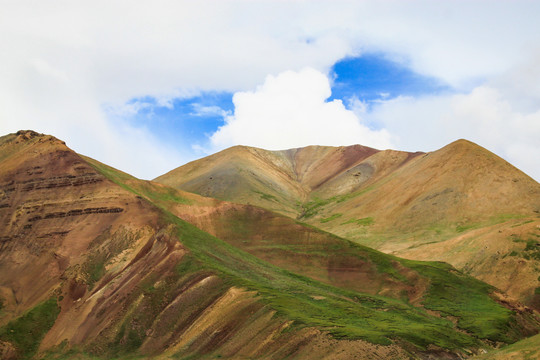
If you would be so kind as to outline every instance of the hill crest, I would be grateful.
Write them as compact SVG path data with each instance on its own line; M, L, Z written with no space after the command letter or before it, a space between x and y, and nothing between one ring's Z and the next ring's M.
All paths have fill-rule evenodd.
M414 259L447 261L491 284L507 291L514 297L531 305L540 306L540 295L535 292L540 286L535 269L539 267L538 259L523 249L522 243L537 243L540 235L540 184L503 159L471 141L459 139L438 150L427 153L411 153L392 150L381 151L360 146L346 147L312 147L279 151L269 151L245 147L237 148L234 159L226 156L227 150L180 167L156 179L156 181L183 190L228 201L259 206L289 216L340 236L389 253ZM488 270L496 266L503 267L514 276L498 277ZM529 279L525 282L516 281L517 278ZM481 248L483 256L477 255Z

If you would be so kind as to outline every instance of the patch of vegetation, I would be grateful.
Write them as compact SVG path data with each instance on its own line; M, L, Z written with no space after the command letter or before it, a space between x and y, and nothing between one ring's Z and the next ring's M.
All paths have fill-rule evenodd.
M87 283L90 289L92 289L95 283L100 280L105 273L105 261L106 255L103 253L99 253L94 255L89 256L87 261L83 264L82 268L84 272L87 276Z
M511 236L513 242L518 243L525 243L526 245L522 252L519 253L513 250L508 256L516 256L520 255L523 258L527 260L540 260L540 243L533 239L525 240L521 239L516 234Z
M539 294L540 296L540 287L536 287L538 288L535 288L534 294Z
M134 189L125 184L127 182L133 180L137 180L135 177L106 165L86 156L79 155L91 166L97 171L112 181L126 190L136 193Z
M540 357L540 347L537 345L540 344L540 334L533 336L502 348L491 350L486 354L473 357L477 360L506 360L510 359L533 360L538 360Z
M530 223L534 222L534 220L530 219L532 220L525 221L521 223L516 224L511 226L513 228L517 227Z
M87 283L90 289L102 278L106 271L106 267L107 262L119 254L137 239L141 235L137 232L132 232L122 227L113 234L110 234L110 228L101 234L92 241L89 247L91 250L87 258L87 260L82 266L82 270L87 276ZM110 240L105 247L102 246L108 238Z
M43 360L100 360L103 359L89 354L76 346L67 348L67 340L64 340L62 343L46 351L40 359ZM133 356L128 359L136 359Z
M335 200L335 198L323 199L322 199L315 197L313 200L306 203L302 205L302 212L300 216L300 218L304 218L306 219L311 217L315 215L319 212L321 208Z
M477 224L460 224L456 226L456 232L460 233L465 231L473 229L479 227L479 225Z
M525 258L527 260L532 260L530 259L536 260L540 260L540 250L536 250L538 251L528 252L524 252L523 254L523 258Z
M513 233L510 237L510 239L511 237L513 242L518 243L526 242L526 241L522 239L518 236L514 234Z
M178 275L184 275L196 272L202 270L203 266L199 261L190 254L185 254L187 255L184 255L181 261L175 267L175 269Z
M509 220L517 219L521 219L527 217L527 215L519 214L499 214L495 216L494 216L489 219L489 223L492 224L496 224L505 222Z
M330 216L331 217L324 218L319 221L322 223L326 223L336 219L344 215L341 213L336 213Z
M140 190L139 194L154 201L163 202L171 202L181 204L190 204L191 201L181 196L177 190L173 188L162 186L164 187L157 186L151 183L145 182L138 185L136 189Z
M374 219L371 217L364 217L366 218L356 219L351 219L341 224L344 225L353 223L360 226L369 226L373 224L374 223Z
M406 264L415 269L420 273L430 279L430 288L422 302L426 308L437 311L446 316L453 316L458 318L458 326L463 329L481 338L509 343L516 340L519 335L513 333L512 312L501 306L489 296L493 287L470 276L460 273L449 265L444 263L432 263L428 265L421 262L417 268L416 262L405 260Z
M300 218L306 219L318 214L321 209L325 206L331 203L340 203L355 197L359 196L368 192L374 189L373 185L359 191L348 194L335 196L330 198L324 199L319 198L315 196L312 200L302 204L302 211L299 217Z
M53 325L60 311L55 298L52 298L39 304L21 316L11 321L6 325L0 329L0 340L11 343L17 350L19 357L23 359L30 359L36 352L43 338Z
M278 199L273 195L264 193L259 191L254 190L252 191L260 195L260 198L264 200L278 202Z
M398 300L363 294L327 285L273 266L223 242L179 220L170 219L178 224L180 241L202 262L212 268L233 285L256 290L264 301L286 318L294 319L297 326L316 326L328 331L337 338L361 339L380 344L389 344L392 338L402 338L422 347L433 344L447 348L473 346L478 344L476 338L502 339L510 321L511 313L488 297L492 287L459 273L447 264L414 262L406 264L433 280L433 284L425 298L424 307L460 318L459 327L468 330L474 337L454 330L451 321L430 316L423 311ZM395 269L390 265L393 258L381 253L377 257L371 259L382 268ZM313 295L320 296L319 300L313 299Z
M372 185L367 187L363 189L362 190L347 194L336 196L335 199L336 203L340 203L345 201L359 196L371 191L376 188Z
M460 223L456 224L455 230L458 234L469 230L477 229L483 226L487 226L492 225L503 223L510 220L516 219L520 219L526 217L526 215L518 214L501 214L494 216L485 221L474 223L470 222ZM522 223L511 226L513 227L520 226L527 223L532 222L530 221L526 221Z
M112 181L126 190L131 192L137 195L162 204L164 203L171 202L183 204L190 204L191 202L187 199L180 196L179 192L173 188L156 185L152 183L140 180L132 176L90 158L82 156L92 167Z
M524 250L525 251L535 251L539 249L540 249L540 245L537 241L533 240L529 240L526 242L526 246Z

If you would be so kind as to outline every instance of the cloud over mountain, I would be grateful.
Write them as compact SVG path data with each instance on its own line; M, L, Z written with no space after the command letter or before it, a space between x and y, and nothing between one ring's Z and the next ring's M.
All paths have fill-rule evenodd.
M341 100L325 101L332 95L328 78L323 73L310 68L297 72L288 71L275 76L268 76L263 84L253 91L235 93L233 100L235 107L235 114L225 117L226 123L211 136L211 144L218 148L223 148L237 144L250 145L276 150L314 145L349 145L359 143L368 146L385 149L392 146L389 133L384 130L372 130L365 126L353 111L346 109Z

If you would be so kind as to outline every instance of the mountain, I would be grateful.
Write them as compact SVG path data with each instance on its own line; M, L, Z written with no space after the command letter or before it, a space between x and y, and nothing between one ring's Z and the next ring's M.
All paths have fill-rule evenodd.
M388 253L412 259L445 261L468 273L505 291L512 297L540 309L538 270L540 266L540 185L535 181L502 159L482 147L465 140L459 140L439 150L429 153L411 153L389 150L381 151L356 145L348 147L311 147L282 151L270 151L246 147L234 147L175 169L154 180L169 186L224 200L256 205L297 219L340 236ZM494 267L501 269L500 273L492 272Z
M72 151L56 138L27 130L0 137L0 352L2 359L53 358L126 358L156 356L163 358L359 358L459 358L490 348L494 344L510 343L538 332L539 321L531 310L507 299L494 288L441 263L411 261L384 254L264 209L205 198L151 182L142 181Z
M355 146L338 148L317 146L281 151L271 151L243 146L236 146L213 155L187 164L155 179L155 181L183 190L215 198L260 206L293 217L299 216L302 210L301 204L307 201L316 189L324 192L325 186L342 173L378 151L369 147ZM368 174L373 170L363 166ZM355 184L350 185L355 189Z

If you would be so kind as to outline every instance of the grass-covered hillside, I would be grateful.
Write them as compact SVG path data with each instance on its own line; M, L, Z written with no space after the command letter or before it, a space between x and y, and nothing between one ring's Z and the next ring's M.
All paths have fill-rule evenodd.
M181 241L206 264L221 272L234 281L234 285L256 290L271 307L299 324L322 327L336 337L353 339L359 338L378 343L387 343L392 339L403 338L421 347L431 343L444 348L451 348L453 342L470 341L473 337L501 342L513 342L520 330L512 325L513 311L496 302L495 289L442 263L427 263L396 258L323 232L277 214L249 206L239 206L221 202L211 201L216 211L208 211L210 201L148 182L144 182L88 159L97 168L115 182L152 201L167 211L172 218L174 212L209 230L228 242L210 236L206 241L198 240L196 236L181 235ZM445 335L445 326L456 329ZM279 266L272 266L261 259Z

